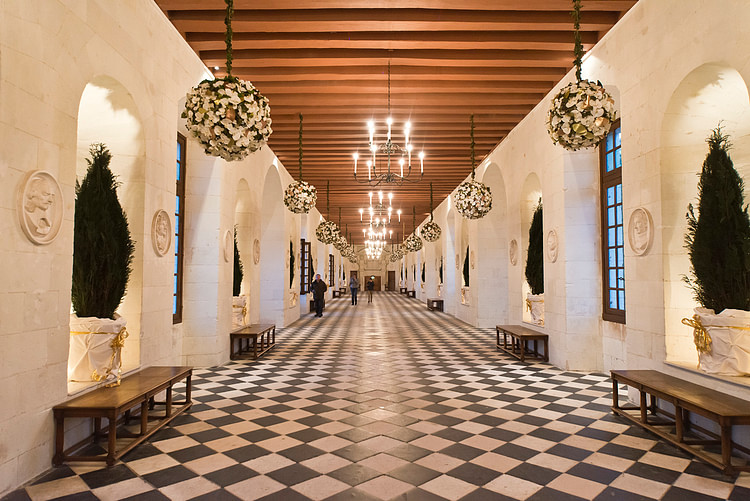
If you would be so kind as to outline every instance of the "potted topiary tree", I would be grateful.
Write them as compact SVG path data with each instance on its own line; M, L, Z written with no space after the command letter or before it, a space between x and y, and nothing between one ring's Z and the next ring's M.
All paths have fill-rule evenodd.
M727 375L750 375L750 220L744 201L744 182L734 167L728 152L731 144L719 125L708 138L709 151L703 164L699 182L697 214L692 204L688 205L687 220L688 230L685 237L685 245L691 261L690 275L682 277L693 291L695 299L702 306L695 309L694 319L683 319L683 323L694 327L694 341L699 354L700 368L707 373Z
M425 283L426 277L426 273L425 264L423 261L421 271L421 282L420 284L422 292L424 292Z
M237 229L235 225L234 232L234 255L233 278L232 322L233 329L241 327L247 324L246 318L247 312L247 297L241 295L241 287L244 274L243 266L238 248L237 237Z
M126 293L135 247L129 229L126 215L119 202L117 195L118 182L109 167L112 156L104 144L93 144L90 149L91 158L87 159L88 167L86 175L81 183L76 184L74 231L74 246L71 299L74 312L71 316L70 326L71 334L68 367L68 376L71 381L105 381L113 386L119 384L121 369L121 351L127 336L126 320L115 313Z
M529 231L529 243L527 253L527 260L525 270L526 279L531 291L527 296L527 307L530 312L532 323L539 325L544 325L544 279L543 256L543 210L541 198L534 210Z

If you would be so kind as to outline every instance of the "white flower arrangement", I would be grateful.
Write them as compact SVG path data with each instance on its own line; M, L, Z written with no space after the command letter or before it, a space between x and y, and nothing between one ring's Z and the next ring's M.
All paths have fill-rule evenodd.
M403 258L405 254L404 250L403 245L399 245L391 254L389 258L391 262L395 262Z
M484 184L474 180L463 182L457 189L454 197L456 210L464 217L468 219L480 219L489 213L492 208L492 197L490 188Z
M439 225L433 221L429 221L422 226L420 232L421 237L428 242L434 242L440 238L441 233L441 229Z
M587 80L580 80L567 85L553 98L547 119L547 130L554 143L558 143L567 149L572 151L596 146L608 133L612 124L617 118L614 100L606 91L600 82L594 82Z
M418 251L423 248L423 243L421 238L413 233L407 237L404 242L403 245L406 250L410 252L414 252Z
M348 244L346 237L340 236L333 241L333 246L340 252L341 252L346 249L346 247Z
M314 186L303 181L296 181L288 185L284 193L284 203L290 211L297 214L308 213L311 208L315 207L317 199L317 191Z
M224 78L212 80L204 80L187 94L185 108L181 116L187 119L186 126L189 132L199 140L207 154L220 157L227 161L242 160L249 154L261 148L267 141L272 132L269 101L249 82L229 76Z
M316 229L316 236L319 241L325 244L330 244L334 242L334 240L340 236L340 230L336 224L330 221L322 221Z

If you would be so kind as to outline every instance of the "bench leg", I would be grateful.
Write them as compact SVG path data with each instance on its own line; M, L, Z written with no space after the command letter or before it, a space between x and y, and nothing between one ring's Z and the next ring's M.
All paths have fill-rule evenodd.
M166 406L165 415L168 419L171 416L172 412L172 402L173 398L172 389L172 383L169 384L171 385L167 387L166 392Z
M732 472L731 460L732 444L731 432L732 426L726 419L720 418L721 438L722 463L725 473Z
M619 408L619 392L618 381L614 378L612 378L612 387L613 385L612 394L612 402L613 414L618 414L614 410Z
M148 430L148 398L141 404L141 413L140 432L141 436L145 435Z
M253 339L253 359L257 359L258 358L257 347L258 336L254 336Z
M191 381L191 375L190 373L187 377L186 382L186 404L192 403L191 402L191 392L192 388Z
M645 391L641 389L640 392L640 407L641 423L647 423L647 395Z
M109 466L114 466L116 459L116 434L117 420L117 416L113 411L108 417L108 453L106 459L106 464Z
M54 413L56 431L55 442L55 453L53 457L53 465L57 466L61 465L64 459L64 416L56 411Z
M681 443L684 439L684 427L683 425L685 416L682 408L678 405L677 401L672 401L675 408L674 414L675 424L675 433L677 441Z
M526 356L527 344L526 346L527 341L519 339L518 338L518 342L520 350L520 360L525 363L525 354Z

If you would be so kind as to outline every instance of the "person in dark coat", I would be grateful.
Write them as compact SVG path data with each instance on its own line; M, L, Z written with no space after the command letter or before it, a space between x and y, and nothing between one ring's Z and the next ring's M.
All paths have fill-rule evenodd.
M367 282L366 285L367 290L368 294L368 303L372 303L372 293L374 289L374 280L372 276Z
M327 290L327 286L321 278L320 274L317 274L314 281L312 285L313 297L315 303L316 311L316 317L323 317L322 313L324 306L325 297L325 293Z
M356 276L352 274L349 282L349 286L351 291L351 305L357 305L357 295L360 284Z

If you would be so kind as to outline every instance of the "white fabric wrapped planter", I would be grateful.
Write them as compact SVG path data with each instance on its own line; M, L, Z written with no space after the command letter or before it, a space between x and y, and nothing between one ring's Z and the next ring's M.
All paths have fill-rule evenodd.
M533 294L528 294L526 304L531 316L531 323L542 326L544 325L544 293L535 295Z
M232 303L232 324L233 330L240 327L245 326L247 323L246 319L247 311L247 296L233 296Z
M694 328L694 340L699 353L699 363L700 369L708 374L712 374L728 376L750 376L750 311L726 309L717 315L714 310L702 308L695 308L693 319L683 319L683 323Z
M104 382L110 385L116 385L120 383L122 361L121 356L121 351L128 334L126 330L126 320L117 314L115 320L92 317L84 317L80 318L75 315L70 316L70 341L68 365L68 377L69 381L86 382Z

